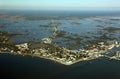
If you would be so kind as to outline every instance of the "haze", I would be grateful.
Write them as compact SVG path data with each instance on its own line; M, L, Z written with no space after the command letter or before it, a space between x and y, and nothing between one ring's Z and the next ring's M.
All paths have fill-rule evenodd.
M32 9L47 10L77 10L92 9L105 9L103 10L110 9L119 9L120 7L120 0L0 0L0 9Z

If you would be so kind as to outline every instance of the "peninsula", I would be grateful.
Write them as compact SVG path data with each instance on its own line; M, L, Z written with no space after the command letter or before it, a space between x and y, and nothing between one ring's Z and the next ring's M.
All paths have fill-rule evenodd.
M106 56L106 53L112 49L112 48L116 47L120 47L120 43L118 41L112 40L114 41L100 42L95 42L95 44L91 43L85 46L84 49L74 50L70 49L60 46L57 45L52 43L52 38L44 38L42 42L33 43L31 42L19 44L12 44L10 41L10 39L11 37L17 35L15 34L10 34L6 32L0 32L0 53L5 53L7 52L11 54L28 55L33 56L49 59L60 63L66 65L71 65L77 62L82 61L95 59L101 57L107 57L111 59L115 59L119 60L120 58L120 52L118 51L115 53L114 51L114 56L110 57L111 56ZM36 47L34 46L40 46L38 47L34 48ZM55 32L54 35L56 35Z

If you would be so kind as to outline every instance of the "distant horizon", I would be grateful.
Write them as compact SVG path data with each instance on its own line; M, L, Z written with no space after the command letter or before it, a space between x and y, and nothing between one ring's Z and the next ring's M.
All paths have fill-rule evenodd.
M38 11L120 11L120 8L86 8L72 9L38 9L24 8L0 8L0 10L16 10L17 11L22 10L31 11L29 10Z
M10 9L17 10L15 9L22 10L20 9L25 10L120 10L120 0L0 0L0 9Z

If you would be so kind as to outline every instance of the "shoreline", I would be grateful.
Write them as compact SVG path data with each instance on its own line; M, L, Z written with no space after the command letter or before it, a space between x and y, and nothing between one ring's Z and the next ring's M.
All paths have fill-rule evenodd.
M7 51L0 51L0 54L8 53L8 54L17 55L26 56L37 57L50 60L58 63L61 64L68 66L69 66L82 61L87 61L97 59L101 57L106 57L106 55L107 57L106 52L111 50L112 48L116 47L120 47L120 45L116 44L117 45L112 44L112 45L105 46L106 49L104 50L100 50L96 49L92 50L93 49L89 50L83 50L79 51L71 50L64 48L59 50L65 50L62 52L66 53L64 55L70 56L68 58L66 57L62 57L62 58L58 56L53 55L56 53L56 52L52 54L49 53L47 53L51 51L44 49L31 49L29 48L27 43L24 44L15 45L21 50L17 51L12 50L9 52L9 51L7 52L8 49L6 48L5 50ZM115 55L113 59L120 60L119 56L118 56ZM83 56L80 58L76 58L76 56L83 55L84 55L85 53L85 57ZM75 56L75 57L73 60L72 58ZM119 55L119 53L115 53L117 54ZM111 57L108 58L111 59ZM73 54L70 54L71 53ZM74 54L76 55L73 55Z
M103 46L106 48L103 50L95 49L95 48L88 50L80 50L78 51L74 50L70 50L66 48L62 48L58 47L60 49L58 49L59 51L53 51L52 52L53 53L49 53L52 51L50 51L51 50L58 48L54 46L53 49L50 49L48 51L48 49L41 48L37 49L38 48L34 49L30 49L28 45L28 43L22 43L24 44L15 45L14 49L14 50L9 49L9 47L4 48L2 49L6 51L2 51L1 49L0 53L7 53L15 55L28 56L37 57L46 59L51 60L58 63L65 65L69 65L68 66L79 62L82 61L87 61L95 59L102 57L103 57L107 56L105 55L107 51L111 50L112 48L117 47L119 47L120 45L118 46L118 44L114 45L114 44L106 46ZM61 50L63 51L61 52L65 52L63 54L59 52ZM115 56L117 60L120 59L116 57L118 56ZM15 48L17 47L19 50L16 50ZM50 48L50 46L47 47ZM78 55L79 57L79 58L77 57ZM8 51L9 50L11 51ZM57 54L59 55L56 55Z
M86 58L88 59L84 58L80 59L75 61L70 64L66 64L66 63L52 58L48 58L43 56L34 55L30 54L20 54L16 53L4 52L0 52L0 54L7 54L16 55L25 56L36 57L45 59L50 60L54 62L56 62L63 65L68 66L70 66L76 63L83 61L87 61L97 59L97 58L90 58L92 59L88 58L90 59ZM101 57L98 57L98 59L99 58ZM100 56L102 57L104 56Z

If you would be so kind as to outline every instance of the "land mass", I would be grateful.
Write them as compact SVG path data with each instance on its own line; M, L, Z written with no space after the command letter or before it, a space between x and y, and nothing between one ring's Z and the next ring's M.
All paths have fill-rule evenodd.
M98 41L98 39L96 43L95 41L91 43L90 43L83 48L84 49L75 50L66 48L52 43L52 38L54 38L56 34L54 32L54 35L50 38L44 38L42 42L37 42L35 43L31 42L18 44L14 44L10 42L10 38L17 35L17 34L11 34L10 34L6 32L2 32L1 30L0 35L0 53L5 53L7 52L13 54L26 55L35 56L43 58L50 59L65 65L71 65L80 61L90 60L95 59L101 57L107 57L111 59L115 59L120 60L120 52L118 51L114 52L114 56L107 56L107 54L106 53L115 47L120 47L120 43L117 41L116 40L110 41L104 42L106 41ZM22 35L20 34L18 34L18 35Z

